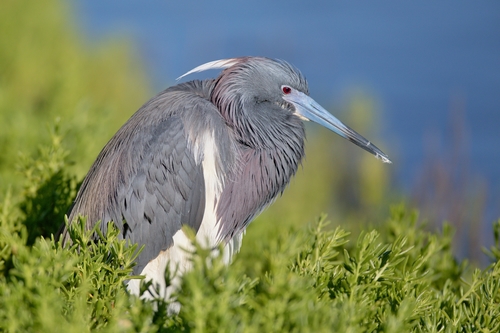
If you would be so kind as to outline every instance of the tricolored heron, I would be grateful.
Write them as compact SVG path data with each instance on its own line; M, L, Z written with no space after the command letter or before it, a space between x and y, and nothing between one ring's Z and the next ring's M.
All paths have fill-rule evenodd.
M191 245L182 228L185 224L195 230L198 241L206 247L215 248L222 242L225 246L224 258L229 261L233 253L239 249L243 233L250 222L285 189L304 155L304 120L311 120L331 130L373 154L384 162L390 163L388 157L377 147L334 117L309 96L307 82L298 70L283 61L260 57L242 57L215 61L199 66L182 76L210 69L224 69L217 78L183 83L166 89L141 107L112 138L100 153L83 182L68 219L72 222L78 214L87 216L86 228L91 229L99 219L104 230L108 221L114 221L123 238L143 246L133 273L145 275L164 289L164 273L167 266L182 273L191 266L186 249ZM139 293L139 280L130 280L129 290ZM65 225L61 232L64 241L69 240Z

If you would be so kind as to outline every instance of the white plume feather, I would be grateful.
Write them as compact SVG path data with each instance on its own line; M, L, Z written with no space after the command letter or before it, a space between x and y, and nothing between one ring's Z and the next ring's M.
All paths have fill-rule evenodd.
M193 73L199 72L212 69L224 69L230 67L238 62L238 58L232 58L228 59L224 59L212 61L201 65L191 70L177 78L176 80L178 80L184 77Z

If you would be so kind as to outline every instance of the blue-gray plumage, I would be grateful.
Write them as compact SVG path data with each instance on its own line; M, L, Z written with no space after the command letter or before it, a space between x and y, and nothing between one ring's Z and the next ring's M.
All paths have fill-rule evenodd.
M139 109L105 146L86 177L79 191L69 217L70 222L79 214L87 216L87 229L92 228L96 221L114 221L120 230L122 237L145 247L138 258L134 273L142 273L160 283L166 265L189 269L186 254L179 248L189 246L181 229L184 224L197 231L197 238L211 248L223 241L228 251L228 259L239 247L242 235L249 222L281 193L295 173L304 154L304 131L303 120L312 120L338 133L386 162L390 162L386 155L368 141L339 121L308 96L307 82L303 76L286 62L259 57L245 57L210 62L184 74L216 68L224 69L216 79L183 83L166 89ZM64 226L61 232L64 242L69 237Z

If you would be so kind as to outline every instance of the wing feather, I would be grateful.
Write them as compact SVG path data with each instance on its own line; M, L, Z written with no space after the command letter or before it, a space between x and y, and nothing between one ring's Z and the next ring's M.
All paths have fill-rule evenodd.
M99 219L105 222L113 220L122 233L123 237L145 247L138 258L138 264L133 271L138 275L148 262L157 257L160 252L172 247L174 234L185 224L197 231L201 225L205 208L205 185L199 146L206 131L214 132L214 127L218 127L217 135L226 135L221 129L225 125L216 108L208 100L209 82L193 81L168 89L147 103L119 130L102 151L83 182L70 215L70 222L79 214L88 216L87 229L92 228ZM67 241L67 231L63 227L62 232L63 240ZM230 155L222 157L230 163L232 159ZM224 146L221 151L227 152L232 150ZM105 231L107 223L102 223L101 228Z

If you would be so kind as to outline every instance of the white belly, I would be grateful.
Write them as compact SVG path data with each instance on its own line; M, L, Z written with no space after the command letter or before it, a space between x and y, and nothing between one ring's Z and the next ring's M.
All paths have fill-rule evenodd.
M172 292L180 286L180 280L183 274L192 268L190 256L194 248L182 229L174 235L174 244L170 249L163 251L154 259L149 262L142 271L140 275L144 275L146 281L152 281L154 289L149 292L142 295L143 298L152 299L157 296L169 299ZM225 245L222 258L225 264L229 264L234 254L238 252L241 247L244 231L234 237ZM133 279L128 282L127 288L130 293L139 296L141 279ZM171 285L166 287L165 278L165 273L167 266L170 272L171 280ZM207 239L206 235L198 232L197 237L197 241L205 247L206 245L201 242L199 238ZM213 248L219 244L212 244L213 245L206 248ZM214 256L218 254L215 250ZM159 290L157 294L154 290Z

